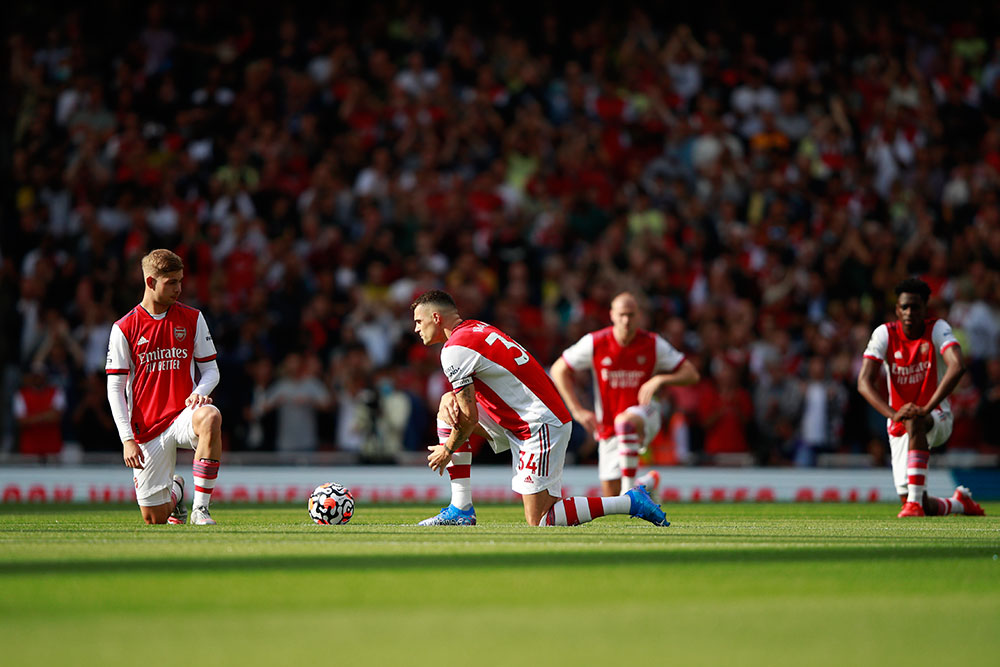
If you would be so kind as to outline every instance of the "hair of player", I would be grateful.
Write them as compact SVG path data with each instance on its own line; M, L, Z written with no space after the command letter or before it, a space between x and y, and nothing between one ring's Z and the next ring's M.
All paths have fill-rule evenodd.
M636 304L639 309L644 309L646 305L647 300L643 294L633 289L623 289L616 292L612 298L609 307L613 307L613 305L619 298L626 297L630 297Z
M435 306L444 310L451 310L457 312L457 306L452 296L447 292L440 290L430 290L420 295L411 305L411 310L415 310L418 306L423 305Z
M924 303L927 303L931 294L931 289L929 285L919 278L911 277L900 282L895 288L895 294L898 297L905 293L914 294L918 295Z
M183 270L184 266L183 261L180 256L169 250L165 249L156 249L144 256L141 261L141 264L144 277L160 278L168 274Z

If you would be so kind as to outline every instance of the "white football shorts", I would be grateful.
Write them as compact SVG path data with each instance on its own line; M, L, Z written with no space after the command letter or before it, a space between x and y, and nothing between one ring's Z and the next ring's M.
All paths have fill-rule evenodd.
M616 436L598 441L598 472L600 481L611 481L620 479L622 475L618 441ZM637 405L628 407L622 412L636 415L640 417L644 426L644 434L640 449L640 454L644 454L647 450L649 444L661 429L661 413L658 405L654 403L644 405Z
M905 433L900 436L889 435L893 478L898 493L904 495L908 493L908 483L907 466L909 435ZM951 413L935 409L931 413L934 424L927 434L927 440L929 448L933 448L943 445L950 437L953 427L953 417Z
M479 422L488 434L491 447L498 453L509 449L512 454L512 491L522 495L529 495L545 491L555 498L561 497L561 481L566 452L572 431L572 422L560 425L543 424L533 426L531 437L526 440L521 440L488 418Z
M144 469L133 469L133 474L138 506L153 507L170 502L171 486L176 464L176 448L196 449L198 441L192 425L193 409L189 406L184 409L164 432L155 438L139 445L144 455Z

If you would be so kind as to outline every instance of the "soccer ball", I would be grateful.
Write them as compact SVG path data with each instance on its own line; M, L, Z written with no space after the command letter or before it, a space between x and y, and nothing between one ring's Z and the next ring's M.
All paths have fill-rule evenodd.
M352 517L354 510L354 500L350 491L345 487L336 483L326 483L317 487L310 496L308 504L309 517L316 523L323 525L331 525L346 524Z

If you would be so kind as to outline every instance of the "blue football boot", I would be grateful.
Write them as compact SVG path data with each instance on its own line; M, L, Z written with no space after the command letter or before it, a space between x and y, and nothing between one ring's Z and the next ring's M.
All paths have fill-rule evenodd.
M628 491L626 495L631 499L630 516L640 518L658 526L669 526L670 524L666 519L665 514L662 510L650 497L646 490L644 485L639 485Z
M423 526L452 525L476 525L477 522L474 507L470 506L468 510L461 510L452 505L443 508L439 514L421 521L416 525Z

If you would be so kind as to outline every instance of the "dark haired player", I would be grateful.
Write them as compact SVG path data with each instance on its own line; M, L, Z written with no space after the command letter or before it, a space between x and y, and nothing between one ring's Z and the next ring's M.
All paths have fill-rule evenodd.
M903 280L896 288L896 321L880 325L875 329L867 346L858 379L858 389L862 396L887 419L894 480L903 505L899 518L953 514L984 515L982 508L973 500L969 489L959 485L951 498L938 498L926 494L926 476L930 449L944 444L951 435L953 422L947 398L957 385L965 369L960 347L948 323L942 319L927 318L927 305L930 294L930 287L918 278ZM888 403L875 387L880 365L884 362L888 379Z
M561 526L576 525L610 514L628 514L661 526L669 525L662 510L651 500L644 487L638 486L624 495L607 498L591 497L560 498L561 480L566 450L572 426L570 415L551 379L537 361L519 344L501 331L486 323L462 318L451 295L439 290L432 290L421 295L412 305L415 331L426 346L442 342L441 364L453 388L457 408L455 418L450 420L444 399L438 415L439 444L429 448L428 466L441 474L474 431L482 428L496 451L511 450L513 461L512 489L522 496L526 521L531 525ZM470 515L467 524L474 523Z

